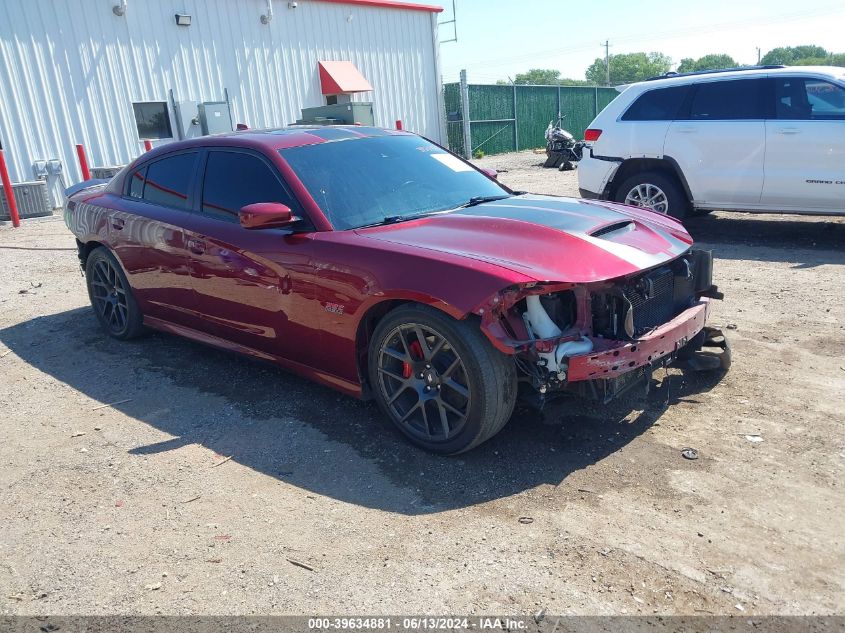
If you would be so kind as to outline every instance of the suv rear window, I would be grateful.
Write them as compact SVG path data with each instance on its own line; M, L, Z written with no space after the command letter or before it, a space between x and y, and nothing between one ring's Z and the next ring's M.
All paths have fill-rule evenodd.
M683 85L673 87L653 89L640 95L622 116L621 121L661 121L672 120L677 117L686 96L689 92L690 85Z
M762 119L768 118L768 113L765 104L765 79L744 79L742 80L718 81L695 84L690 111L690 119L697 120L739 120Z
M775 81L776 114L778 119L805 120L845 120L845 89L823 80L809 78L777 77Z

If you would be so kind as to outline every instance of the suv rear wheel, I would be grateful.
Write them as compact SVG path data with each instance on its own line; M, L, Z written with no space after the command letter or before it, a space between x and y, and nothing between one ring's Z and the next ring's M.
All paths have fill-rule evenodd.
M615 200L628 205L652 209L657 212L666 214L679 220L683 220L690 206L689 202L682 188L675 178L657 171L645 171L633 175L625 179L616 189Z

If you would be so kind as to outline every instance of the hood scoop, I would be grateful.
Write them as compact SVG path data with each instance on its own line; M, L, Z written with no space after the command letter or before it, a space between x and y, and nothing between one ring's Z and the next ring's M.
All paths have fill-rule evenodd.
M620 232L627 232L635 229L635 224L631 219L612 223L600 227L589 234L593 237L603 237L609 234Z

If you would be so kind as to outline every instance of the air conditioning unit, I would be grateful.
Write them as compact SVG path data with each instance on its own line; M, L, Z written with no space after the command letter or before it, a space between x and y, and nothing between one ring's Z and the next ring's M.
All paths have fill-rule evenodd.
M31 182L13 183L12 188L20 218L27 218L52 215L52 207L50 203L46 181L33 181ZM10 220L10 213L9 206L4 188L0 186L0 220Z
M302 118L296 121L297 125L309 124L316 125L352 125L356 123L366 126L374 126L373 102L356 102L354 103L343 103L302 109Z
M121 165L117 166L90 167L90 172L92 179L112 179L124 166Z

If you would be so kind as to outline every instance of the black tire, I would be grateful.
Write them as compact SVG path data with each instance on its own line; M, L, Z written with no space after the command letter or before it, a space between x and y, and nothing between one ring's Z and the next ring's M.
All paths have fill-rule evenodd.
M547 154L547 160L543 163L543 167L548 168L556 167L560 159L560 156L556 154Z
M86 284L92 307L101 326L109 336L121 340L128 340L139 336L143 331L143 317L121 267L113 254L104 247L97 247L88 256L85 263Z
M377 326L370 345L368 365L370 385L380 408L412 443L428 451L451 455L468 451L494 436L506 425L513 411L517 394L516 369L512 360L494 348L474 321L458 321L429 306L406 304L388 313ZM425 351L419 343L421 334L426 343ZM415 341L419 346L414 354Z
M635 174L625 179L616 189L614 199L618 202L625 203L628 196L636 187L651 185L662 191L665 196L668 208L665 213L670 216L682 221L685 217L690 208L690 202L679 182L675 177L659 171L647 171ZM646 205L633 205L637 207Z

